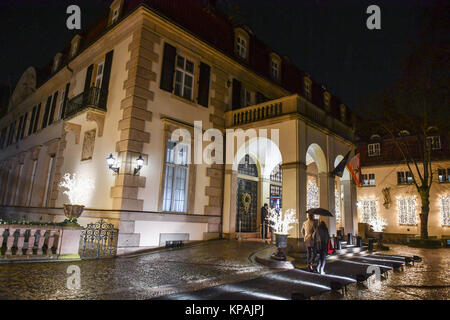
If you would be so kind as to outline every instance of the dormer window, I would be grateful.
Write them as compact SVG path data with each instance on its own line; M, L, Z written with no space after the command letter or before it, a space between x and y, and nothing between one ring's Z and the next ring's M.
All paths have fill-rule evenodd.
M373 144L368 144L368 155L369 157L380 156L380 143L371 143Z
M281 58L277 55L273 53L271 55L271 59L270 70L272 79L278 81L280 80L281 62Z
M330 106L331 100L331 94L329 92L325 91L323 95L323 99L325 110L329 112L331 110Z
M428 136L426 139L426 144L428 148L431 148L431 150L439 150L441 149L441 145L440 136Z
M340 107L340 118L342 122L345 122L346 120L346 108L344 104L341 104Z
M70 57L74 57L78 52L81 39L81 37L80 35L76 35L73 39L71 43Z
M242 28L238 28L236 29L235 30L235 52L238 57L245 60L248 60L249 48L249 36L247 32L243 29Z
M123 5L123 0L115 0L110 6L110 16L109 25L113 25L114 24L118 21L121 11L121 9Z
M55 56L53 64L53 72L56 72L59 68L60 67L62 54L60 53L59 53Z
M309 77L305 77L304 80L304 93L305 97L309 100L311 100L312 94L312 82L310 78Z

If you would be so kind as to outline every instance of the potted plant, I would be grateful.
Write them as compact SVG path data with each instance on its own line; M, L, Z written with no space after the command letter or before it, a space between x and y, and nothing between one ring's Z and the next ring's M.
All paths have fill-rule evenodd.
M286 260L286 255L285 250L287 246L287 238L289 234L289 230L293 227L292 224L298 224L298 221L296 217L296 211L293 209L288 209L283 213L280 207L278 211L272 208L268 209L268 220L270 225L273 229L275 236L276 242L277 252L270 256L274 259L283 261Z
M68 224L77 225L77 218L79 218L83 212L84 206L91 192L94 188L94 183L92 178L78 175L74 173L73 175L66 173L59 184L60 187L66 189L63 193L66 194L69 200L69 204L64 204L64 213L68 220Z

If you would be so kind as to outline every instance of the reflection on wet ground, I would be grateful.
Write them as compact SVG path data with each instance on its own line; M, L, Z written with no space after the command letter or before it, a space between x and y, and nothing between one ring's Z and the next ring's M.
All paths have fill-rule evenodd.
M252 282L269 290L265 297L270 298L270 288L263 283L264 276L271 274L270 281L277 281L277 287L288 295L288 287L293 285L288 279L295 276L299 285L305 276L300 273L282 275L251 262L249 257L253 252L268 247L260 242L224 241L207 242L192 247L175 250L163 251L133 257L98 260L89 260L74 262L64 262L8 264L0 264L0 298L5 299L146 299L186 292L233 283L233 287L244 287L247 293L252 292ZM390 245L391 249L384 254L411 256L416 255L422 257L423 261L404 268L404 271L389 271L386 279L378 283L374 282L352 285L346 294L330 292L313 297L313 299L448 299L450 286L450 251L446 249L418 249L397 245ZM81 289L67 290L67 267L75 264L81 268ZM316 280L322 285L315 285L320 291L330 284ZM312 284L306 284L311 292ZM187 294L186 298L195 296Z

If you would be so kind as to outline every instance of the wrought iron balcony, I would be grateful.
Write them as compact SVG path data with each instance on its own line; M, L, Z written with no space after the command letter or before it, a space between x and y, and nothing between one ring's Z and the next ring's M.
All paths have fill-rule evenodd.
M68 101L64 115L64 119L70 117L86 109L91 108L102 110L106 111L106 103L105 99L108 94L101 94L101 89L96 87L91 87L90 89L76 96Z

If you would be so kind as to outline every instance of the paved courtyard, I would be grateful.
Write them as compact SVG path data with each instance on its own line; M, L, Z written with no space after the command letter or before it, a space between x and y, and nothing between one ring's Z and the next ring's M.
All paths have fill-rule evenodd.
M391 251L382 253L422 257L423 261L398 272L390 271L387 279L382 281L380 287L364 284L353 284L345 295L338 293L331 293L325 289L330 283L332 276L323 277L310 275L299 270L292 270L284 273L273 271L253 263L249 257L255 252L268 247L260 242L223 241L206 242L192 247L174 250L166 250L133 257L60 263L53 262L49 263L0 264L0 299L147 299L159 297L177 298L199 298L200 289L217 290L224 288L244 288L247 293L255 292L250 295L243 294L242 298L273 298L288 297L292 291L304 292L316 299L449 299L450 281L450 250L445 249L430 250L410 248L391 244ZM81 270L81 288L76 290L67 289L66 282L69 275L65 272L70 265L78 265ZM328 267L332 274L342 269L342 261L329 262ZM265 288L267 294L258 294L258 287ZM228 297L225 289L221 298ZM277 290L284 293L280 296L276 294ZM273 296L269 292L275 287ZM305 284L305 276L309 279Z

